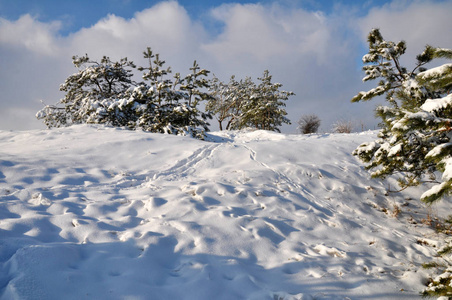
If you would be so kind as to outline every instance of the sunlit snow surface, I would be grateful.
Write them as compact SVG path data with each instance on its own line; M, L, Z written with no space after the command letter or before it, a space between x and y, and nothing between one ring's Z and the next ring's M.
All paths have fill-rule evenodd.
M375 139L376 132L352 134L286 135L262 131L211 133L206 142L189 138L82 125L61 129L19 132L0 131L0 299L307 299L414 299L423 288L430 271L420 269L420 264L432 259L441 236L420 222L427 212L417 200L424 190L419 189L407 190L402 193L385 195L389 183L370 179L369 174L351 153L361 143ZM403 210L397 217L393 216L394 204Z

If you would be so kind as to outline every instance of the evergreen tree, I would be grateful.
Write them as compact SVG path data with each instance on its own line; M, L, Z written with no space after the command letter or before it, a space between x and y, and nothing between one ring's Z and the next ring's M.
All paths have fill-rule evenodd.
M279 128L283 123L290 124L290 120L286 118L287 112L281 107L285 107L285 102L290 96L295 94L293 92L281 91L278 89L283 85L279 83L271 83L272 76L270 75L268 70L265 70L262 77L257 79L261 81L261 82L253 88L252 92L243 105L241 119L241 127L251 127L264 130L267 130L280 132Z
M149 46L143 54L144 58L148 61L148 67L138 67L138 70L145 71L142 77L147 83L141 83L139 89L136 89L133 98L137 101L142 104L142 111L136 125L144 130L152 132L177 134L178 130L173 125L176 119L174 114L175 110L178 106L179 100L184 96L175 89L178 82L175 83L167 76L172 72L170 67L164 68L165 61L161 60L159 54L154 54ZM175 78L178 79L178 73Z
M250 127L252 128L275 131L279 132L279 128L283 123L290 124L290 121L285 117L287 114L283 108L287 99L295 93L279 90L282 84L271 82L272 77L267 69L261 78L257 78L261 81L257 86L249 76L243 80L237 81L233 75L227 85L215 78L211 81L210 91L213 98L207 103L207 110L215 115L219 123L220 130L223 130L223 121L227 121L225 129L237 130Z
M66 92L65 97L59 101L57 105L47 105L42 110L37 113L37 118L43 120L47 127L57 127L83 123L98 123L116 126L126 126L128 122L129 112L124 109L127 105L122 99L127 90L133 85L131 69L136 67L133 63L124 58L117 62L111 61L109 57L104 56L100 62L92 61L91 61L87 55L81 57L73 56L73 63L80 71L68 77L60 87L60 91Z
M207 119L211 116L199 110L199 104L211 98L206 89L209 87L209 82L206 78L210 71L200 68L196 61L190 69L191 73L181 79L179 72L174 75L174 81L167 76L172 72L171 68L163 69L165 61L161 60L158 54L154 54L149 46L144 53L144 57L148 60L149 67L139 67L137 70L146 71L143 75L143 79L149 83L142 83L135 96L138 101L145 105L138 121L138 126L148 131L154 132L189 135L199 138L204 138L204 131L208 131L208 124Z
M424 202L431 203L439 199L452 193L452 120L452 62L441 66L424 71L420 73L416 76L416 81L422 86L431 91L430 96L419 108L411 111L405 111L405 116L392 127L400 134L406 134L416 129L423 134L422 138L424 143L429 145L429 151L424 157L426 164L430 164L434 166L434 170L442 172L442 177L439 182L421 196L421 198ZM436 49L428 48L433 58L438 58L442 57L452 59L452 50L446 49Z
M250 127L258 128L246 122L246 119L248 115L247 111L251 108L250 104L255 96L256 89L256 85L253 81L251 77L245 77L245 79L241 79L232 91L234 95L236 104L233 108L232 112L234 117L230 120L229 128L233 130L238 130Z
M442 108L439 115L438 110L426 111L428 103L448 102L444 100L450 98L451 84L450 68L445 65L438 70L434 69L427 71L423 66L436 57L447 57L451 50L439 49L427 46L424 52L418 56L414 69L410 71L400 65L400 57L405 53L406 47L404 42L395 43L384 40L378 29L374 29L368 35L369 53L363 57L365 76L363 81L380 79L377 87L367 92L361 92L352 99L353 102L369 100L377 96L384 95L388 105L376 107L376 115L381 118L382 129L378 136L378 140L360 145L353 153L366 163L368 169L374 169L372 176L382 178L392 175L397 174L399 183L402 188L419 185L423 182L436 182L435 172L446 170L443 166L445 162L442 155L433 155L440 152L438 147L448 149L444 145L449 143L449 129L445 125L451 117L452 110ZM422 196L422 200L429 202L437 200L448 191L444 183Z
M220 130L227 129L225 130L235 129L239 129L241 111L244 101L248 96L250 89L254 84L248 76L245 80L236 81L235 76L231 76L229 83L225 84L215 77L211 81L210 88L209 90L212 97L208 102L206 106L206 109L215 116L219 124ZM227 122L225 128L223 128L223 121Z
M206 110L214 115L218 121L219 129L223 131L223 122L227 120L232 120L233 116L232 110L234 106L234 98L231 92L230 86L236 85L235 76L231 76L230 80L228 84L221 82L218 78L214 76L211 81L209 89L210 93L212 97L208 102L206 106ZM230 121L228 121L225 130L229 129Z
M185 101L180 111L182 124L186 129L190 128L191 134L196 136L203 135L203 131L208 131L209 124L207 120L213 118L209 112L201 112L199 109L199 104L204 101L208 101L213 98L208 91L211 82L206 78L210 72L205 69L200 68L196 61L194 61L193 65L190 69L192 72L186 76L181 82L180 90L184 92L184 97Z

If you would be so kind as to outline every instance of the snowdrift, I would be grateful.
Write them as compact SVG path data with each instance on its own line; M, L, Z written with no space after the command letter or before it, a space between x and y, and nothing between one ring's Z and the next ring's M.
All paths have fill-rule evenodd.
M0 131L0 299L389 299L416 299L430 274L419 266L434 256L439 235L420 222L427 210L418 202L421 189L386 195L387 184L369 178L369 174L351 153L361 143L375 138L375 132L356 134L288 135L262 131L210 133L206 142L182 137L83 125L60 129L19 132Z

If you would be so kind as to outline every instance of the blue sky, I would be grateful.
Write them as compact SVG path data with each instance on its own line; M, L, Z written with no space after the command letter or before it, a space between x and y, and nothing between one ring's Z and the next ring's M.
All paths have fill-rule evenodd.
M83 27L90 27L109 14L113 14L128 19L133 17L135 12L143 10L163 1L155 0L56 0L0 0L0 17L12 20L16 19L25 14L29 14L35 16L39 21L46 22L57 20L63 21L63 26L59 32L64 35L73 32ZM356 7L360 10L359 14L363 15L370 9L375 6L381 6L391 1L387 0L362 1L350 0L335 1L331 0L316 1L311 0L287 0L283 1L277 1L281 5L291 8L303 8L309 11L319 11L329 14L333 11L334 7L339 5L350 6L354 6L358 1L363 3ZM275 1L268 0L251 0L247 1L239 0L203 0L199 1L187 0L179 0L178 2L185 8L190 15L197 19L202 19L211 8L219 6L223 4L232 4L236 3L243 4L255 3L270 4Z
M0 116L0 129L15 130L45 128L34 116L44 104L55 104L63 95L58 90L60 84L76 70L71 63L71 56L88 53L94 60L106 55L116 59L126 56L138 64L144 63L140 54L149 45L177 72L184 73L195 59L222 80L227 81L232 74L241 79L249 75L255 79L268 69L274 80L283 84L283 89L294 91L296 95L287 102L287 110L293 125L284 127L283 132L296 133L296 122L302 114L317 114L322 120L321 130L328 132L334 122L342 119L351 120L357 129L374 129L378 121L372 116L375 103L351 104L350 100L358 91L371 89L377 83L363 84L361 80L363 76L361 58L366 52L366 35L373 28L379 28L386 39L395 41L406 40L408 48L404 62L409 65L426 44L452 48L451 21L452 1L418 0L317 1L311 0L196 1L88 0L0 0Z

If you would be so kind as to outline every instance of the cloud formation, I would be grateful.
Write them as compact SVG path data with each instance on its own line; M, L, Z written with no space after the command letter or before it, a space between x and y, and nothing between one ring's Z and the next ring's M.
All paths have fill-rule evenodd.
M184 51L191 52L195 51L205 34L202 27L191 20L184 8L175 2L163 2L141 12L137 12L133 18L128 20L114 15L109 15L90 28L83 29L69 37L71 48L77 51L89 51L93 56L112 55L116 55L124 56L140 54L147 46L151 46L163 55L174 56L183 55Z
M357 22L361 38L364 39L372 28L379 28L384 37L389 40L396 41L405 40L407 44L407 50L405 58L409 60L413 60L417 54L421 53L427 44L437 47L452 48L452 36L449 31L452 27L452 1L446 1L437 2L429 1L415 1L397 0L380 7L376 7L370 10L368 15L358 20Z
M58 31L61 27L61 24L58 20L50 23L42 23L36 20L27 13L14 22L0 18L0 43L4 45L8 45L19 48L24 48L32 52L49 55L52 53L52 49L56 48L56 41L55 37L58 33Z
M294 125L283 128L285 132L295 132L296 122L301 115L315 113L323 120L322 130L328 131L337 119L350 119L371 129L377 123L373 118L372 104L351 104L349 100L358 92L369 87L361 83L362 74L360 60L366 49L366 35L372 27L379 27L386 38L396 40L405 39L410 47L417 52L427 43L437 46L451 47L450 24L447 12L452 11L451 2L410 1L396 1L389 4L371 9L367 15L358 18L353 7L338 7L330 14L272 4L224 4L214 8L207 15L203 15L207 20L193 19L182 6L175 2L162 2L135 14L133 18L127 19L113 15L108 15L89 28L85 28L65 36L60 35L61 22L42 23L30 15L25 15L17 20L0 19L0 129L21 129L44 128L34 117L35 112L41 108L40 98L49 104L57 102L63 95L57 89L67 76L76 71L71 64L71 56L87 54L93 59L98 59L105 55L118 59L126 56L140 65L145 63L141 56L144 49L149 45L177 72L185 73L195 59L203 66L226 82L233 73L240 79L250 75L255 79L267 68L275 81L283 83L283 89L292 90L297 94L287 102L287 110ZM209 28L213 23L217 28Z

